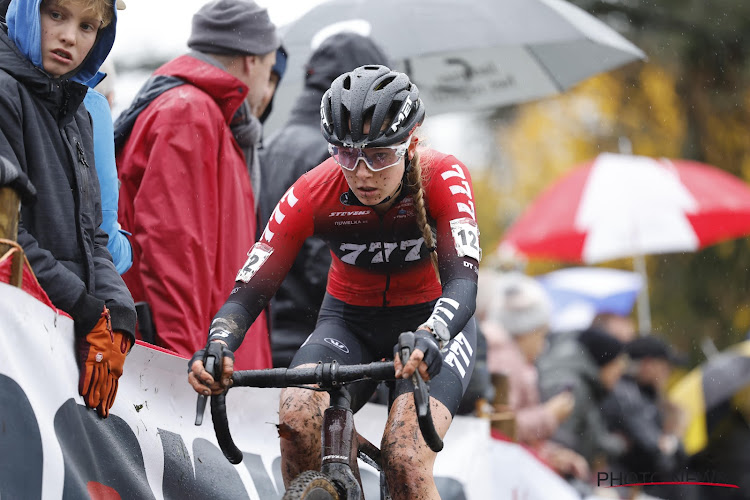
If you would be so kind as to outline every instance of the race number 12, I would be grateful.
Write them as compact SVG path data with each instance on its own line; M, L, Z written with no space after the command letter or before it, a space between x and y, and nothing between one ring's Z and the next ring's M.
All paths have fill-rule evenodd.
M458 256L461 257L465 256L481 261L481 249L479 245L479 230L475 221L470 218L462 218L460 219L455 219L450 222L452 235Z

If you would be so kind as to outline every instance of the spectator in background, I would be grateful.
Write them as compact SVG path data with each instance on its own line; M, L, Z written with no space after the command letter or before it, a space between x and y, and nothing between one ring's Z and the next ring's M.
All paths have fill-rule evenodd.
M582 455L593 468L603 465L608 459L621 455L625 445L622 438L608 431L601 409L601 404L620 378L626 366L626 357L623 352L624 343L606 332L592 327L582 332L568 335L556 341L549 350L540 357L538 364L542 399L546 401L564 391L571 391L575 400L575 406L570 416L560 424L552 439Z
M121 230L118 220L119 183L117 175L113 137L114 133L111 110L114 100L114 66L111 62L105 61L98 75L88 82L89 88L84 99L84 104L92 119L95 163L101 191L102 207L102 223L101 227L109 236L107 248L111 255L116 268L119 274L125 273L132 265L132 247L125 232ZM124 0L117 0L118 9L125 9Z
M624 315L612 312L600 312L593 318L591 326L604 331L608 333L624 343L628 343L637 337L636 325L630 315Z
M534 444L551 436L562 421L566 419L573 409L574 399L568 390L556 395L543 404L539 403L538 374L534 364L544 349L551 309L549 298L539 283L531 277L515 272L502 277L494 287L495 304L490 309L488 320L481 324L488 341L488 366L490 373L502 373L509 377L509 403L516 413L516 436L519 441Z
M509 406L515 412L516 440L531 447L563 475L572 475L587 480L589 472L586 460L575 452L546 443L559 426L572 412L575 402L570 391L563 391L541 404L538 383L538 375L535 362L544 349L549 326L551 307L550 299L541 285L534 279L519 272L509 272L501 275L489 283L490 290L487 316L480 326L487 338L488 348L487 360L489 372L507 375L509 383Z
M737 485L739 488L718 488L706 486L697 487L699 493L689 499L698 498L702 500L750 500L750 431L750 386L746 386L724 405L721 413L727 412L712 428L705 447L689 458L689 471L695 476L700 477L713 472L717 482Z
M82 104L87 89L86 83L95 77L101 64L110 52L115 37L116 11L113 0L84 0L67 3L64 10L55 2L48 0L12 0L8 6L6 24L0 24L0 158L14 170L23 171L36 189L36 200L25 198L21 206L18 239L40 284L54 305L69 314L74 319L75 351L79 367L79 391L87 407L96 408L100 417L107 417L115 399L126 356L133 343L136 316L132 297L116 270L106 246L107 235L101 228L102 216L99 183L91 164L94 160L93 133L89 116ZM33 359L19 361L34 366Z
M293 108L289 119L281 129L271 137L260 151L260 161L264 183L263 195L260 199L260 230L264 227L277 203L292 184L303 174L329 158L328 145L320 130L320 108L322 96L335 78L344 73L366 64L388 64L386 55L370 38L347 32L333 35L321 43L307 61L304 89ZM315 327L319 311L325 292L331 257L325 243L317 238L307 238L288 275L271 302L271 342L274 366L287 367L298 349Z
M255 147L261 136L260 114L280 41L266 11L251 0L215 0L202 6L193 18L188 45L192 50L158 68L114 126L121 183L120 197L120 222L133 236L133 267L124 277L136 300L150 304L156 344L188 357L205 345L205 334L213 316L231 293L237 271L241 268L256 235L256 195L250 177L258 162ZM264 368L271 364L265 313L249 329L250 338L236 353L236 368Z
M260 201L265 195L264 183L269 183L268 179L263 178L259 151L262 146L263 138L261 125L266 121L272 110L274 97L278 86L285 72L287 63L287 51L280 45L276 52L276 60L271 69L265 93L262 97L259 104L253 111L252 121L254 130L260 130L260 135L253 137L249 144L244 148L252 148L244 151L248 162L248 168L251 178L251 182L255 196L256 226L256 239L259 239L265 223L261 224L259 207Z
M286 70L287 64L288 54L282 45L277 49L276 56L276 61L271 70L269 84L261 105L257 111L257 117L261 123L265 123L273 108L273 101L277 88L281 81Z
M666 342L650 335L637 338L626 345L625 349L631 360L628 371L618 382L603 403L603 412L610 430L621 435L627 444L625 452L610 463L612 473L642 472L646 471L658 474L660 478L671 478L687 460L678 438L679 428L674 434L666 431L664 424L667 401L665 397L665 390L673 364L681 362ZM675 488L660 485L644 487L644 492L663 498L677 498Z
M288 56L286 50L281 46L277 49L276 56L276 61L271 70L267 89L262 99L261 104L254 113L254 115L262 125L271 113L273 106L273 100L280 82L286 70ZM253 164L248 166L250 170L253 189L256 194L255 201L256 216L257 220L256 233L256 239L260 239L266 220L261 220L260 207L262 198L267 197L265 186L273 184L273 178L264 178L263 170L261 165L260 152L262 145L263 138L262 135L253 145L252 158L256 158L259 160ZM271 321L268 309L266 315L267 320ZM260 193L264 193L261 197Z

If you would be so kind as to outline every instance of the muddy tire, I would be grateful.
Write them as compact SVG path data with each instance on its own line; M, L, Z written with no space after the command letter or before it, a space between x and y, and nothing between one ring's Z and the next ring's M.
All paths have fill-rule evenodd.
M339 500L339 494L336 487L328 476L322 472L310 470L302 473L294 479L285 493L282 500Z

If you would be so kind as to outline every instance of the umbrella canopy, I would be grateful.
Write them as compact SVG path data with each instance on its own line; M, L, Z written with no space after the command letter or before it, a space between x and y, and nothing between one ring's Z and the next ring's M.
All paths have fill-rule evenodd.
M341 31L352 31L371 37L380 44L391 59L395 68L407 72L419 88L429 114L487 109L531 100L558 93L591 76L646 57L643 52L605 24L579 8L562 0L400 0L331 0L315 7L295 21L281 29L285 47L289 53L289 64L275 100L273 117L287 116L278 106L290 106L302 88L304 65L312 51L326 37Z
M605 153L578 168L541 194L508 231L501 243L528 256L548 258L577 262L595 263L623 257L662 253L694 251L717 242L750 234L750 188L741 180L715 167L687 160L673 160Z
M592 267L572 267L549 272L537 278L550 296L553 306L550 328L554 331L564 331L581 330L589 327L595 316L600 313L611 313L623 316L629 315L633 310L637 296L644 284L643 279L638 273L608 268Z
M712 431L733 408L746 413L750 407L750 348L750 341L745 341L709 359L706 363L687 374L669 392L669 399L687 413L689 421L683 440L686 452L693 455L705 447ZM750 413L745 417L750 418Z

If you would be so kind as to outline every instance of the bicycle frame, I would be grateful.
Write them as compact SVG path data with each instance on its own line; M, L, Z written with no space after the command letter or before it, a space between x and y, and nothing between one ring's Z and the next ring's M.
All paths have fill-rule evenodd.
M355 500L359 500L363 497L361 481L357 460L357 454L352 453L358 435L354 426L353 413L350 407L350 397L346 387L339 387L329 391L331 399L329 407L324 411L321 435L322 439L322 459L321 472L328 474L340 487L345 493L344 498ZM381 469L381 499L389 497L384 481L384 475ZM370 457L380 466L376 457ZM359 451L359 445L355 448Z

